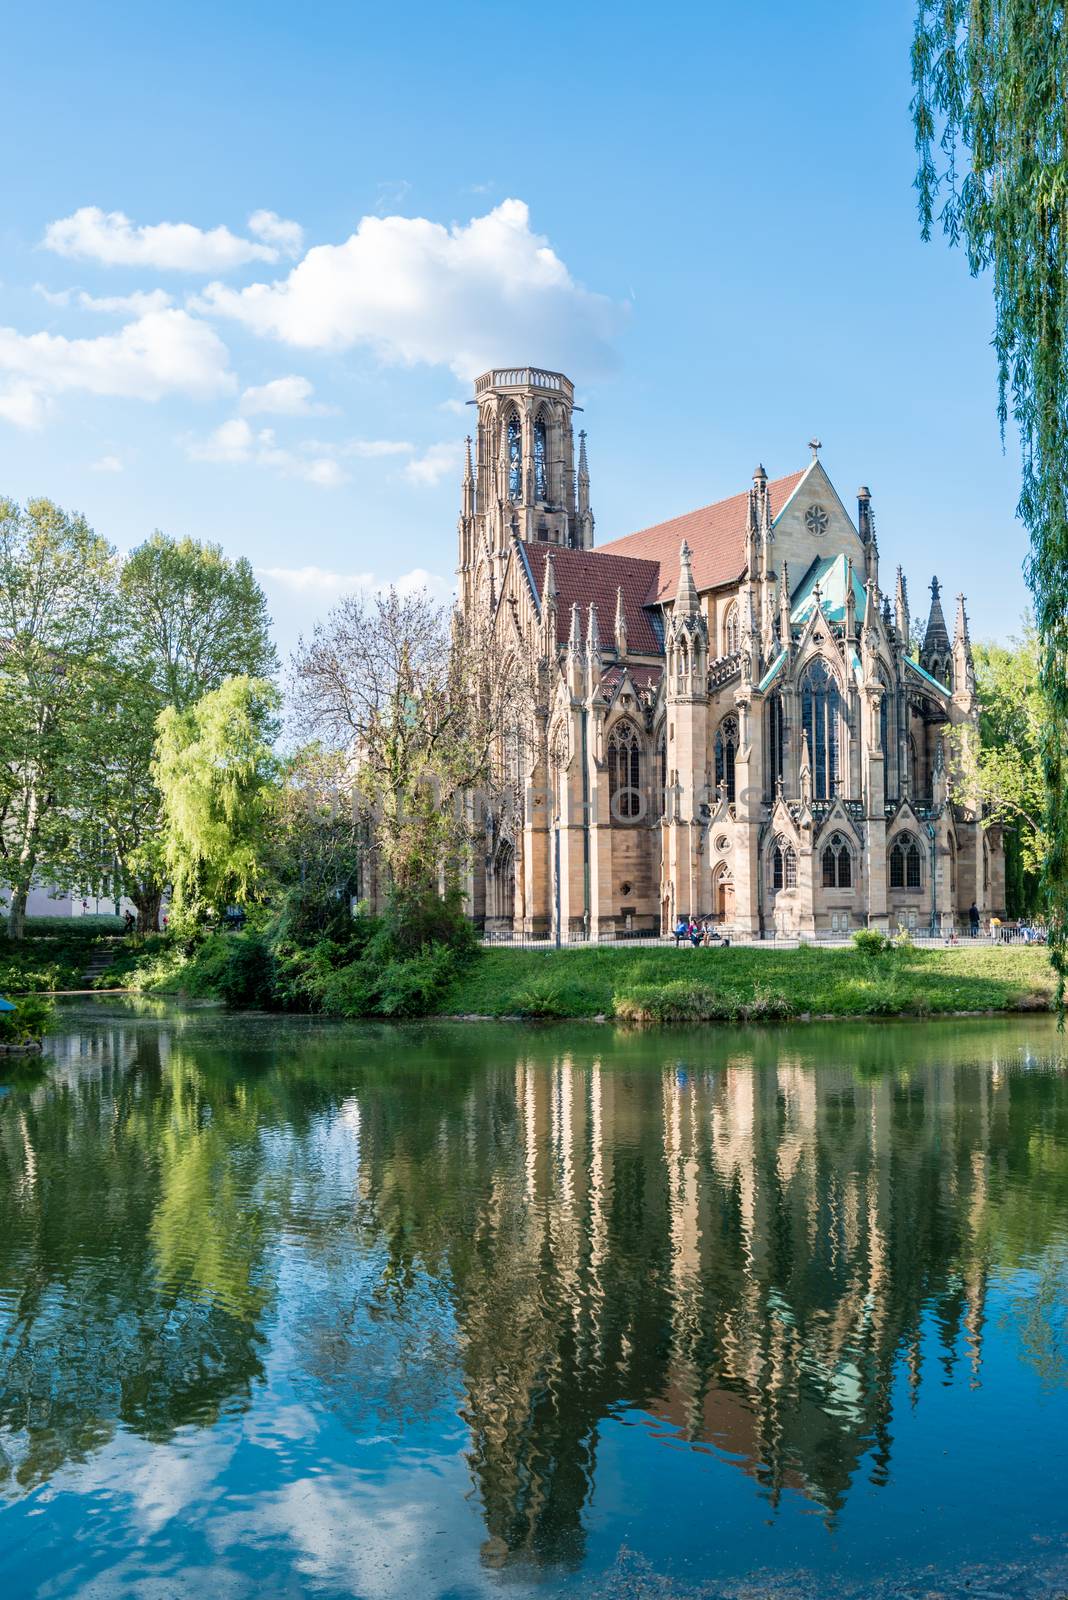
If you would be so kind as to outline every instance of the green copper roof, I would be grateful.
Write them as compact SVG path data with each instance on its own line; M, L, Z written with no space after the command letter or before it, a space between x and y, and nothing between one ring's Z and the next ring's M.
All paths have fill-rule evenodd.
M784 649L779 653L771 664L758 685L758 692L763 692L771 685L787 657L788 652Z
M849 565L847 558L843 553L833 557L816 558L792 594L791 624L804 626L815 606L815 588L819 586L824 615L831 621L844 623ZM853 593L858 621L863 618L866 601L865 589L854 568L852 575Z
M951 689L937 680L912 658L906 657L906 665L922 679L933 686L946 696L951 695Z

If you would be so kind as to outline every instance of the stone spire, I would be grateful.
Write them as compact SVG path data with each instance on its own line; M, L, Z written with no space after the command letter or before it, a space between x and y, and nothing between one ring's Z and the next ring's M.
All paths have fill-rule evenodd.
M781 568L779 586L779 640L781 648L788 648L791 642L790 603L790 591L787 561L783 560Z
M472 437L468 435L465 441L465 465L462 483L462 515L466 520L474 514L474 478L472 458Z
M688 543L684 540L680 548L680 568L678 588L675 604L675 612L677 616L696 616L699 612L699 599L693 576L691 562L691 552Z
M621 659L627 656L627 639L626 620L622 589L620 585L617 589L615 620L615 639L617 654Z
M577 658L582 656L582 640L578 604L573 602L571 609L571 615L569 641L568 647L570 656Z
M809 804L812 797L812 777L810 753L807 730L803 728L802 733L799 772L800 797L803 804Z
M871 511L871 491L866 485L862 485L857 491L858 511L858 530L862 543L868 544L873 535L874 527Z
M952 687L955 695L974 695L975 685L974 667L964 595L957 595L957 607L955 631L952 647Z
M853 562L851 558L847 558L846 569L846 583L844 629L846 641L855 642L857 634L856 598L854 588Z
M874 583L870 578L865 584L865 609L863 621L863 629L865 636L878 631L878 594Z
M596 606L592 601L588 608L587 631L587 654L591 661L600 656L600 640Z
M558 593L553 552L551 548L546 553L546 561L542 593L542 625L544 633L546 654L554 653L557 637Z
M593 544L594 519L590 504L590 481L587 455L585 430L579 430L579 453L577 477L577 504L579 527L579 536L578 543L581 548L591 548Z
M931 601L928 619L920 655L920 665L940 682L948 683L951 673L951 645L940 599L940 584L935 576L930 583Z
M899 638L904 645L908 644L910 629L906 581L904 576L902 567L898 565L896 577L895 612L895 624Z

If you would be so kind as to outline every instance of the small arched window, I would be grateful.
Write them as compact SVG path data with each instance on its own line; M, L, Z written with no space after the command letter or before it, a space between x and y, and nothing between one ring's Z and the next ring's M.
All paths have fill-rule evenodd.
M797 879L797 861L795 851L791 845L781 839L776 841L772 859L772 885L775 890L795 887Z
M667 743L665 729L661 726L657 747L657 793L658 815L663 816L666 812L667 762Z
M543 414L539 415L534 425L534 456L535 500L545 502L548 498L546 428Z
M685 639L679 639L676 649L676 662L677 684L678 689L684 689L688 673L688 648Z
M889 883L891 889L917 889L921 888L922 868L922 860L920 848L915 836L908 834L901 834L894 842L889 853Z
M843 835L835 833L822 852L822 879L824 888L852 888L852 859L848 844Z
M715 781L717 794L725 789L727 801L733 803L736 798L735 773L735 762L738 743L738 719L732 715L725 718L717 731L714 744L715 766Z
M609 787L613 816L618 819L631 820L638 818L642 811L641 788L641 739L637 729L630 722L622 721L613 728L608 741L608 761Z
M879 712L880 720L880 746L884 761L884 772L886 772L889 764L889 749L890 743L889 732L891 690L883 679L883 692L881 696Z
M725 655L730 655L738 652L740 648L740 636L738 604L732 601L727 610L724 623L723 648Z
M510 500L517 503L522 500L522 444L520 419L517 413L512 412L508 418L506 430L508 473L508 492Z

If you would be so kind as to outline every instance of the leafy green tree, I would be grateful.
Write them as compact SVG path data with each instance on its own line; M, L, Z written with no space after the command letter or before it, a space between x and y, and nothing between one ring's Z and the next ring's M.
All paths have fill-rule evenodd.
M1018 513L1030 536L1029 576L1040 644L1040 681L1048 710L1041 736L1046 818L1043 882L1050 923L1052 953L1062 1000L1068 968L1068 403L1068 28L1063 0L918 1L912 63L915 91L912 107L919 161L916 183L924 238L939 219L951 244L963 243L972 275L989 272L994 298L994 339L1002 426L1011 414L1021 441L1022 484Z
M173 904L176 920L192 920L210 910L220 913L229 903L248 904L263 883L270 844L270 822L278 765L271 746L277 731L278 692L268 680L235 675L184 710L169 705L160 715L153 775L162 796L163 856L174 893Z
M1049 713L1040 685L1040 645L1032 622L1028 617L1022 638L1011 640L1009 646L982 642L974 650L977 688L981 705L978 763L978 791L991 816L1005 825L1008 910L1016 916L1037 910L1037 886L1048 843L1042 751L1043 730Z
M101 686L107 676L117 637L114 553L80 515L66 513L46 499L35 499L23 509L10 500L0 500L0 860L10 893L7 934L14 939L22 938L28 892L38 874L66 877L74 860L94 860L99 843L94 819L83 803L95 770L106 760L111 724L101 713Z
M361 889L361 867L368 850L368 825L354 800L351 765L342 753L311 744L298 751L286 764L277 804L277 869L280 880L288 886L283 915L284 932L300 941L346 925L350 920L350 901Z
M232 676L271 677L278 668L277 656L270 638L266 599L247 559L228 560L218 545L171 538L158 531L131 553L122 567L121 588L126 623L141 658L151 661L153 678L165 703L184 709Z
M102 859L114 863L121 889L136 905L140 931L156 928L167 881L161 796L153 775L157 718L167 705L184 711L230 676L269 677L277 666L264 596L246 559L229 561L217 545L172 539L158 531L124 561L119 582L123 629L115 667L101 690L108 727L108 759L97 764L89 803L102 835Z

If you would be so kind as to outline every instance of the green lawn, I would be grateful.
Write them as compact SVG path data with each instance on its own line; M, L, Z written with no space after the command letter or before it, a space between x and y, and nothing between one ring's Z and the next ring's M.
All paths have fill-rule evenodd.
M856 1016L923 1015L961 1011L1044 1009L1050 1007L1055 985L1046 953L1038 947L896 949L872 958L850 949L800 949L584 948L540 951L489 949L455 982L440 1009L450 1015L590 1017L601 1014L639 1021L757 1020L810 1015Z

